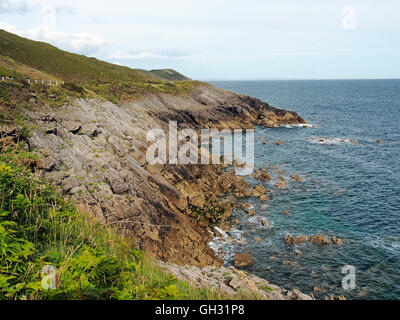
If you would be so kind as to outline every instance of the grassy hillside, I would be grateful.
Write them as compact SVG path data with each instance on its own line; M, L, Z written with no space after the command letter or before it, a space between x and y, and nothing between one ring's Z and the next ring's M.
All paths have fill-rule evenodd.
M171 69L160 69L158 70L150 70L149 73L162 79L164 79L172 81L177 81L190 80L190 79L176 71Z
M187 80L187 78L173 70L160 70L148 71L140 69L133 69L109 63L85 56L67 52L59 49L47 43L35 41L23 38L0 29L0 55L8 57L19 63L37 70L41 71L65 81L77 81L81 82L88 81L147 81L163 79L166 80Z
M64 97L75 98L78 91L80 97L96 97L105 99L116 103L129 101L153 93L165 93L177 95L184 95L190 93L193 87L200 83L192 81L174 70L166 69L149 71L138 69L133 69L116 65L64 51L46 43L29 40L4 31L0 29L0 76L7 76L15 78L15 82L0 82L0 111L7 109L11 110L17 105L25 105L29 98L29 91L48 92L50 96L63 97L56 100L64 104ZM25 78L52 80L62 80L66 82L62 89L40 85L27 86L24 82ZM47 99L41 100L36 102L37 107L41 102L55 104Z
M104 81L117 80L125 81L130 80L150 80L154 78L144 72L100 61L94 58L90 58L80 55L67 52L59 49L47 43L29 40L7 32L0 29L0 52L2 56L7 56L20 63L55 76L66 81L87 81L100 80Z
M44 79L53 81L60 80L52 75L40 71L30 67L17 62L14 60L8 57L0 55L0 76L17 77L27 78L34 79Z

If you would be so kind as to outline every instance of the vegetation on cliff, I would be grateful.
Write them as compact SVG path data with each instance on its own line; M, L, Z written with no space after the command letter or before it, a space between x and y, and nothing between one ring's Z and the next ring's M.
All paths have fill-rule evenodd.
M159 270L144 254L130 245L129 239L118 235L112 227L99 224L88 215L81 212L71 203L65 201L46 183L34 173L40 161L37 156L24 150L24 142L13 143L11 136L0 139L0 299L214 299L218 297L215 291L196 289ZM57 289L44 290L42 283L42 268L46 265L54 266L57 270L56 279Z
M223 260L207 245L212 238L213 226L226 226L234 203L223 205L219 199L229 194L236 197L250 196L251 192L243 178L214 166L169 166L151 167L146 162L146 133L150 127L168 128L168 122L172 120L194 128L253 128L257 125L278 126L283 123L304 123L296 113L277 109L257 99L216 88L200 82L185 80L180 74L168 69L148 71L135 70L68 53L46 44L24 39L0 30L0 77L0 105L0 299L134 299L219 298L221 292L195 289L160 271L136 246L163 261L202 267L211 265L219 267ZM42 268L48 264L57 268L57 288L49 291L42 288ZM65 199L72 199L86 208L81 211ZM58 81L57 85L33 81L26 79ZM62 190L63 198L48 183ZM36 150L36 155L26 150Z
M149 71L140 69L134 69L109 63L92 58L64 51L46 43L26 39L0 29L0 76L14 78L16 81L7 81L18 85L26 79L40 80L63 81L67 84L71 83L80 88L84 95L90 97L100 97L115 102L131 100L152 93L187 94L190 90L199 83L195 81L189 81L190 79L171 69L153 70ZM40 85L47 89L50 85ZM5 90L0 88L3 93Z

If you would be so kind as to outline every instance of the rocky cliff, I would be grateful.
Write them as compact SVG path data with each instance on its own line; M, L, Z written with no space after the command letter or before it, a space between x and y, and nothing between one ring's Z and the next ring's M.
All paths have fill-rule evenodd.
M84 210L89 211L105 224L115 225L132 240L132 245L137 246L161 260L182 265L188 264L198 266L221 265L222 260L207 246L213 235L210 226L226 227L234 202L229 196L250 196L250 191L245 181L231 171L223 170L222 166L186 165L149 165L146 161L146 131L155 128L167 129L169 120L177 121L179 127L210 128L253 128L257 126L278 126L284 123L305 123L296 113L276 109L257 99L217 88L206 84L197 85L188 95L178 95L157 93L126 103L116 104L100 99L76 99L59 107L45 107L25 109L21 118L29 131L29 147L41 157L35 164L43 176L61 188L66 195L77 201ZM7 130L3 128L3 135L7 135Z

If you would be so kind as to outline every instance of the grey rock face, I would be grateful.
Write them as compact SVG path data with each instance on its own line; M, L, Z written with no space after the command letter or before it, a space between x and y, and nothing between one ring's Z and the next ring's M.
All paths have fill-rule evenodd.
M180 126L199 128L253 128L257 125L278 125L284 123L299 123L303 121L297 114L274 108L256 99L202 84L186 96L162 95L151 95L143 99L119 105L97 99L87 100L80 99L56 109L46 109L26 111L32 128L29 142L42 158L44 177L50 179L56 185L60 185L66 194L81 204L101 221L118 225L122 232L132 235L132 244L154 255L159 259L180 264L205 265L220 265L222 261L208 246L210 235L200 224L208 225L203 221L195 221L188 213L188 203L204 206L205 190L210 188L221 177L207 166L148 166L146 159L146 134L150 129L161 128L168 132L168 120L178 121ZM242 190L236 189L238 195L249 195L250 191L244 186ZM208 179L202 178L205 171Z

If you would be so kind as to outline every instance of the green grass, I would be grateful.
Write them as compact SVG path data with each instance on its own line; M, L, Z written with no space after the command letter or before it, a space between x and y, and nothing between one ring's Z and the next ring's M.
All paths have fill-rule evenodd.
M177 81L190 80L190 79L176 71L171 69L158 69L156 70L150 70L149 73L162 79L165 79L171 81Z
M149 71L141 69L134 69L98 60L98 59L77 54L66 52L46 43L27 39L2 30L0 30L0 51L1 55L13 59L14 68L21 70L23 65L63 80L73 82L99 81L103 82L118 81L133 81L135 82L157 80L189 80L185 76L171 69L153 70ZM0 73L2 73L1 67L1 63L4 58L0 58Z
M135 80L150 80L154 78L144 70L133 69L108 63L81 55L70 53L59 49L49 44L42 42L34 41L0 30L0 51L3 56L7 56L20 63L55 76L66 81L87 81L100 80L105 81L116 80L120 81Z
M129 238L123 237L110 226L103 225L94 220L90 214L80 211L71 203L64 200L46 183L37 177L34 169L40 160L33 154L23 151L22 144L16 145L8 138L0 139L0 299L105 299L212 299L223 298L211 289L198 289L179 281L173 276L163 272L141 251L131 247ZM42 285L43 276L42 269L46 264L56 267L57 289L45 290Z
M53 91L58 91L57 100L55 104L51 101L43 101L44 104L61 105L67 101L66 97L75 98L77 94L81 97L95 97L105 99L114 103L127 102L155 93L163 93L183 96L191 93L193 88L203 83L196 81L192 81L183 75L171 69L164 69L147 71L140 69L133 69L109 63L81 55L66 52L46 43L26 39L0 29L0 76L14 77L16 81L8 81L14 84L24 83L26 78L42 80L65 81L64 85L57 88L39 84L30 84L34 87L41 86L40 90ZM12 99L7 99L10 93L0 88L0 104L15 105ZM24 97L24 103L28 102L29 98Z

